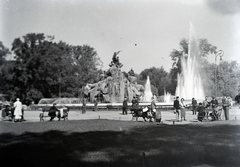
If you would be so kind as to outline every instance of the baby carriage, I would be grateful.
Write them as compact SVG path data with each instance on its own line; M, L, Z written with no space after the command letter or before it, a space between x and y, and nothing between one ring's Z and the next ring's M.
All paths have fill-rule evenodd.
M208 115L210 116L212 121L221 120L221 118L222 108L216 107L218 108L213 109L213 111Z
M12 120L14 117L14 108L7 104L7 105L4 106L2 110L2 118L4 121L7 116L8 120Z

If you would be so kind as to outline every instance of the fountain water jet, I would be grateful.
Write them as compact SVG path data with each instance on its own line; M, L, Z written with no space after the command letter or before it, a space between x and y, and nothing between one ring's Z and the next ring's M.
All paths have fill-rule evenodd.
M172 102L171 98L171 94L168 92L166 92L165 88L164 90L164 102L167 103L171 103Z
M149 76L147 76L147 80L146 81L144 93L143 102L150 102L153 95L151 91L151 86Z
M188 100L194 97L195 99L199 99L203 100L204 98L204 93L201 78L198 71L197 65L196 58L199 55L198 50L199 52L199 47L197 39L195 34L193 25L190 22L190 30L189 39L188 54L183 56L182 60L181 58L182 70L181 74L178 74L177 82L176 95L177 96L181 98L188 99Z

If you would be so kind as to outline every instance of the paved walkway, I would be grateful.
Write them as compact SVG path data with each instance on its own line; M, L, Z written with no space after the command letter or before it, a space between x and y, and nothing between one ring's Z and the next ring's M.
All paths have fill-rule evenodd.
M106 111L102 110L94 112L95 111L89 111L89 110L84 114L83 115L81 110L77 110L71 111L70 109L69 116L69 120L77 120L96 119L105 119L112 120L131 121L132 119L132 114L122 115L122 111L116 111L118 110L112 111ZM24 115L26 122L40 122L39 115L42 111L26 111L25 110ZM169 111L162 111L162 123L167 124L173 124L173 119L174 121L175 119L175 115L172 110L167 110ZM187 121L178 122L174 122L176 124L187 124L197 122L197 117L196 115L192 115L192 111L186 111L186 117ZM230 111L230 120L234 120L236 119L240 120L240 109L237 107L233 107ZM143 119L139 117L138 121L143 121ZM50 117L48 117L44 119L48 122L49 118ZM224 116L222 113L222 118L224 121ZM55 120L57 120L56 117Z

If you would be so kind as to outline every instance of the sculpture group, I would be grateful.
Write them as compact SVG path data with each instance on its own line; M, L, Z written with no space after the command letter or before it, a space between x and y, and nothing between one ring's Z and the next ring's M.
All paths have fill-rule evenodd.
M122 65L119 60L119 57L117 56L120 52L119 50L118 52L114 52L111 63L109 65L110 68L106 71L104 71L101 75L100 80L96 83L90 84L89 82L84 88L84 96L89 98L89 102L93 102L95 97L100 97L103 103L121 103L124 99L124 97L128 97L129 102L130 101L134 98L132 97L137 97L142 98L144 94L144 86L137 83L137 79L132 69L127 73L121 70Z

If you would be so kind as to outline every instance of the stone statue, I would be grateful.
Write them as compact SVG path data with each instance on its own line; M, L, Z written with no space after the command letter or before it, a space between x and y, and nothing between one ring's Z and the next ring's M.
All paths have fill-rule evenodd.
M117 55L122 51L117 51L119 52L114 52L111 63L109 65L111 68L114 64L117 68L121 68L123 66L119 61L119 57Z
M131 101L134 96L142 97L144 93L144 87L141 85L137 84L137 79L133 70L132 68L128 73L121 71L121 67L123 66L119 61L119 57L117 56L120 52L119 50L118 52L114 52L111 63L109 64L110 68L103 72L99 77L100 78L98 82L93 84L88 83L84 88L84 93L86 97L88 97L90 102L94 102L95 97L101 97L102 99L101 101L105 103L121 103L124 99L124 97L129 97L127 98Z
M128 73L129 76L135 76L135 74L132 68Z

